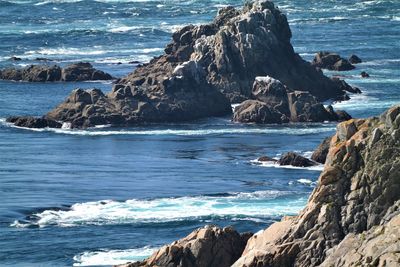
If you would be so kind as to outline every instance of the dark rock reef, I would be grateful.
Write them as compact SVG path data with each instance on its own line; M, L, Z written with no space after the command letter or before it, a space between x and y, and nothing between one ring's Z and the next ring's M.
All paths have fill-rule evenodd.
M81 62L81 63L72 64L62 68L56 65L31 65L21 69L13 68L7 68L0 71L0 79L5 80L21 81L36 82L50 82L63 81L68 82L77 81L100 80L109 80L114 79L112 76L102 71L96 69L89 63L85 63Z
M16 126L20 127L33 128L47 128L45 127L54 128L61 128L62 124L56 121L45 118L38 118L27 116L23 117L25 116L20 117L16 116L15 117L11 117L7 118L6 122L12 123Z
M279 165L284 166L289 165L299 167L308 167L317 165L316 163L296 153L292 152L288 152L283 155L282 156L278 161Z
M248 4L241 10L237 10L232 7L227 7L220 10L213 23L206 25L196 26L190 25L183 28L173 34L173 42L167 45L164 55L154 59L148 64L142 66L119 82L125 85L140 86L147 88L158 88L165 77L169 77L176 67L186 61L195 61L203 69L201 74L212 87L220 91L234 103L242 102L250 97L252 87L255 77L268 75L277 79L289 87L298 90L309 92L320 100L324 100L345 94L342 88L314 68L295 53L290 43L291 32L285 15L269 1L259 1L252 4Z
M332 138L324 169L319 178L317 186L309 198L307 206L296 216L287 217L250 237L240 257L231 266L231 261L237 257L238 250L243 249L242 244L248 237L242 238L236 233L229 231L236 241L225 242L233 239L216 234L221 229L209 230L210 234L203 234L206 230L200 229L183 239L163 248L144 261L124 266L194 266L198 267L221 266L246 267L277 267L288 266L309 267L320 266L324 267L339 266L398 266L400 262L400 193L400 105L391 108L380 116L367 119L354 119L338 124L336 133ZM217 248L200 253L200 248ZM206 242L202 236L212 236ZM231 246L238 243L237 250ZM213 259L221 265L214 265Z
M336 121L348 120L352 117L344 111L334 111L332 107L325 108L316 98L308 92L304 91L295 91L290 89L277 80L268 76L264 77L257 77L253 85L252 95L251 96L252 100L246 100L235 108L233 117L233 121L244 123L255 123L264 124L294 122L313 122Z
M332 70L339 71L344 71L351 70L355 68L348 60L341 57L337 54L329 52L318 52L312 62L312 65L319 68Z
M149 267L158 266L179 267L177 266L192 267L204 266L211 267L229 267L240 257L248 239L253 234L240 234L232 228L228 227L222 229L214 226L206 226L194 231L186 237L171 244L163 247L157 251L149 258L141 262L129 263L120 267Z

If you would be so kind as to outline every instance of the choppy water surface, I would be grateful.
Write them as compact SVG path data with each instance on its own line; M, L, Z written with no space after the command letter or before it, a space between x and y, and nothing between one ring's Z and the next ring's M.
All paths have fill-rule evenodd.
M321 140L334 132L335 123L270 126L240 125L231 123L229 118L212 118L184 124L152 125L122 129L116 128L102 128L87 130L29 130L12 127L3 121L9 115L42 115L61 101L76 87L97 87L107 91L111 89L110 83L23 83L0 81L0 212L0 266L67 266L108 265L141 259L163 244L184 236L194 229L205 224L233 225L240 231L258 231L284 215L295 214L304 206L322 167L308 169L284 168L255 164L253 160L262 155L277 156L288 151L296 151L308 156ZM119 77L131 72L135 66L131 61L145 62L162 52L173 31L188 23L203 23L211 20L220 6L229 5L241 6L242 1L158 1L76 0L44 1L0 1L0 67L37 63L36 57L45 57L61 65L82 60L89 61L99 68ZM350 101L334 104L356 117L376 115L391 105L400 102L400 16L400 1L305 1L284 0L276 2L287 15L293 32L294 49L309 61L317 50L335 51L346 57L354 53L360 56L364 61L356 70L340 73L350 84L360 87L364 93L353 97ZM368 80L359 77L360 71L367 71L371 76ZM13 62L8 60L12 56L22 57L22 61Z

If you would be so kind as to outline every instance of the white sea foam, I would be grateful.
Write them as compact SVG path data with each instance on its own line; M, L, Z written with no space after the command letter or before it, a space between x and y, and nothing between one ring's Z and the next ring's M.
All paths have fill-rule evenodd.
M270 161L260 161L257 159L249 161L251 164L256 165L263 167L272 168L294 169L300 169L314 171L322 171L324 167L324 165L320 164L314 166L306 167L300 167L288 165L280 165L276 162Z
M129 262L133 262L141 260L149 256L159 248L150 247L149 245L145 247L132 249L122 250L110 250L90 251L84 252L73 257L74 262L73 266L95 266L114 265L123 264Z
M16 221L10 226L17 227L28 227L33 226L44 227L49 226L70 227L82 225L111 225L140 223L138 224L191 220L200 220L210 218L242 218L246 217L259 218L292 214L297 214L304 206L306 202L306 196L295 195L290 191L265 190L248 193L234 193L226 195L168 198L161 198L150 200L143 200L133 199L122 202L110 200L106 200L93 202L79 203L73 205L67 210L57 210L51 209L31 215L30 221Z
M350 100L334 103L333 106L336 109L343 109L348 111L355 110L364 110L374 108L387 108L392 106L398 103L398 100L392 99L394 100L381 100L375 97L369 96L367 92L366 92L362 94L356 94L352 95Z
M96 47L91 48L93 49L72 48L68 48L62 47L60 48L43 48L38 50L30 51L25 52L25 55L98 55L105 54L107 51L101 49Z
M33 128L19 127L7 122L3 117L0 121L0 124L9 127L37 132L49 132L68 135L89 136L99 136L122 135L164 135L187 136L201 136L218 135L241 134L276 134L299 135L305 135L326 132L332 132L336 129L331 123L320 127L305 127L299 128L279 126L266 128L255 128L249 127L237 128L233 126L231 127L216 129L194 129L196 130L188 129L186 130L176 129L136 130L125 129L123 130L104 130L92 128L87 130L69 129L43 128Z
M301 178L303 179L298 179L297 182L301 184L311 186L316 184L316 183L309 179Z

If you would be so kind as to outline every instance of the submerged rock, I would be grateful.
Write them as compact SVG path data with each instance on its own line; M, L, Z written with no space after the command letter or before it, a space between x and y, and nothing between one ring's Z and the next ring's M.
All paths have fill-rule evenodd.
M146 267L161 266L176 267L180 266L191 267L229 267L239 258L245 246L247 241L251 234L240 234L230 227L222 228L214 226L206 226L194 231L186 237L171 244L163 247L157 251L150 257L142 262L130 263L123 265L119 267Z
M250 238L240 259L233 264L234 267L277 266L384 266L396 266L400 261L398 250L400 243L398 236L400 203L400 140L398 135L400 124L400 106L394 106L378 118L350 120L339 124L337 133L333 136L324 169L319 178L318 184L309 199L307 206L299 215L274 224L265 230Z
M114 78L112 76L102 71L96 69L89 63L78 63L69 65L64 68L62 68L56 65L31 65L21 69L11 68L7 68L0 71L0 79L18 81L39 82L74 81L101 80L110 80Z
M279 81L268 76L265 77L257 77L253 85L252 96L255 100L246 100L235 108L234 112L233 121L245 123L259 123L264 124L294 122L313 122L336 121L348 120L351 116L343 111L334 111L332 107L325 108L317 99L308 92L300 91L294 91L288 88Z
M307 167L314 166L317 164L316 163L296 153L292 152L288 152L283 155L282 156L278 161L279 165L283 166L292 165L290 166L303 167Z
M312 62L312 65L316 67L326 69L340 71L344 71L351 70L355 68L347 59L342 58L337 54L329 52L318 52L315 56Z

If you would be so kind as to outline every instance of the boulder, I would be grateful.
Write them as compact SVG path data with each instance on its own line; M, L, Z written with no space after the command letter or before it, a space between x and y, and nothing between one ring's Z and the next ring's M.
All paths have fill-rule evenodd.
M297 266L301 267L328 266L397 266L400 261L399 247L400 241L398 237L400 208L400 144L399 139L393 137L394 133L398 132L400 125L395 122L400 113L400 105L391 108L379 117L346 121L339 124L337 132L332 138L324 169L319 177L317 185L310 197L307 205L298 215L274 224L250 238L242 255L232 266L237 267L278 266Z
M31 65L21 69L11 68L7 68L0 71L0 79L7 80L37 82L75 81L98 80L109 80L114 78L111 75L95 69L93 67L90 63L78 63L69 65L64 68L62 68L56 65ZM42 60L48 60L46 59L39 59Z
M316 162L323 164L325 163L327 155L329 151L330 144L332 139L332 137L326 137L313 153L311 157L311 159L315 161Z
M312 62L312 65L319 68L333 70L340 71L344 71L351 70L355 68L348 60L341 57L337 54L329 52L318 52L315 56Z
M110 75L102 71L94 69L92 65L89 63L79 62L81 63L71 64L62 69L61 78L64 81L76 81L99 80L110 80L114 78Z
M247 100L236 107L234 112L233 121L237 122L246 123L269 124L287 122L289 121L287 117L282 118L282 114L269 107L266 103L256 100Z
M316 163L296 153L292 152L288 152L283 155L282 156L278 161L279 165L284 166L289 165L299 167L307 167L314 166L317 164Z
M186 237L161 248L157 251L149 258L141 262L130 263L119 266L122 267L146 267L161 266L176 267L180 266L191 267L229 267L239 258L245 246L247 241L251 234L240 234L230 227L222 228L214 226L206 226L194 231Z
M362 63L361 57L360 59L356 54L355 56L354 54L350 56L348 60L351 64L357 64Z
M336 121L340 121L348 119L352 117L343 111L334 111L332 107L325 108L317 99L308 92L302 91L293 91L279 81L268 76L263 77L257 77L253 84L252 97L257 100L246 100L235 108L234 112L233 121L244 123L260 123L264 124L294 122L313 122Z
M62 124L58 123L57 121L51 120L44 118L40 118L25 116L21 117L15 116L16 117L11 117L7 118L6 122L12 123L16 126L20 127L31 128L47 128L45 127L54 128L61 128Z

